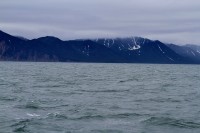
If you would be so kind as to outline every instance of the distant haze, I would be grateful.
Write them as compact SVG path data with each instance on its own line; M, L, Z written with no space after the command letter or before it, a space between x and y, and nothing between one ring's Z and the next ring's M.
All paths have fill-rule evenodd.
M26 37L30 39L48 35L55 36L65 40L83 38L120 37L139 36L153 39L157 39L165 42L181 44L193 43L194 44L200 44L200 0L0 0L0 29L11 34Z

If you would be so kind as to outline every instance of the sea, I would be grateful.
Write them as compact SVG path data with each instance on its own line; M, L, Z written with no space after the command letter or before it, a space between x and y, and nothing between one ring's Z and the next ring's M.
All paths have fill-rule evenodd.
M200 65L147 64L132 64L76 63L34 62L0 62L0 133L200 133Z

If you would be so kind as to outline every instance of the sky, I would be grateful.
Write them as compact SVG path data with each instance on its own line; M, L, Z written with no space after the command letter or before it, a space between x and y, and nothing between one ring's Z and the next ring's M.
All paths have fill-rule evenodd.
M64 40L91 38L104 38L125 37L136 36L143 37L155 40L159 40L166 43L187 44L200 44L200 0L0 0L0 30L13 35L22 36L29 39L37 38L43 36L55 36Z

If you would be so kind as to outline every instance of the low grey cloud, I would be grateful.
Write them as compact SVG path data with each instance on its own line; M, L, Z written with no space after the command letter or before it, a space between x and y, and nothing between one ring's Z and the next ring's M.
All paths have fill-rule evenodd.
M199 39L200 31L200 1L194 0L142 0L45 0L41 1L33 0L19 0L15 1L11 0L2 0L0 3L0 29L9 33L30 38L36 38L42 36L49 35L56 36L64 40L80 38L90 38L113 37L139 36L153 39L157 39L166 42L182 44L191 43L196 44L200 44L200 37Z

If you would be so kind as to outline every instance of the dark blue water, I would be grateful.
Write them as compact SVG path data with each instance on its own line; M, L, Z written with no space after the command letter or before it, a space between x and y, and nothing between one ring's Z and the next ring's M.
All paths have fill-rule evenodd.
M13 133L11 132L26 133L200 133L200 65L178 65L124 64L95 64L73 63L40 63L6 62L0 62L0 133Z

